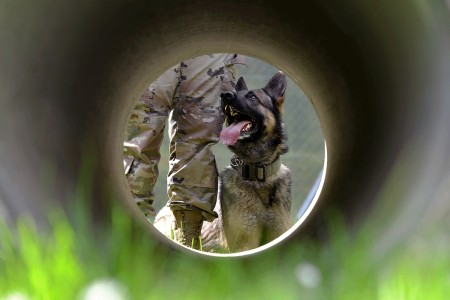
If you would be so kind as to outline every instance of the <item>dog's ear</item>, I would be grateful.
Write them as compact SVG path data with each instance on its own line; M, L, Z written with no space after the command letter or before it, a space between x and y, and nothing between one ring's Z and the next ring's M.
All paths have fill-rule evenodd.
M240 77L237 82L235 86L235 89L237 92L242 91L248 91L248 89L243 77Z
M286 78L285 74L281 71L279 71L272 77L264 88L268 94L276 100L276 104L279 106L283 104L285 96L285 92L287 84Z

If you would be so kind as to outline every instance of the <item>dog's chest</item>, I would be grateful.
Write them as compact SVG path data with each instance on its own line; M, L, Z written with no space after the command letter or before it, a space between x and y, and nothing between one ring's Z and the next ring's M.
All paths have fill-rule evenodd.
M249 223L256 221L261 224L271 221L278 213L282 207L280 207L280 202L277 198L277 185L273 184L265 184L246 181L240 178L239 175L229 172L222 184L222 201L223 211L227 214L226 218L231 222Z

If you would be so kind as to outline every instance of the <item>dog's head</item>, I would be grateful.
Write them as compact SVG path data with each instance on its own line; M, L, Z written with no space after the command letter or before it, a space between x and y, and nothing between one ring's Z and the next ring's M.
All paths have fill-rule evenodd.
M255 162L269 160L282 154L287 152L287 144L282 117L286 86L286 77L284 73L279 71L271 78L264 88L256 89L249 91L243 77L239 78L233 91L227 91L221 94L221 108L225 115L227 127L222 130L220 138L223 143L240 158L248 162Z

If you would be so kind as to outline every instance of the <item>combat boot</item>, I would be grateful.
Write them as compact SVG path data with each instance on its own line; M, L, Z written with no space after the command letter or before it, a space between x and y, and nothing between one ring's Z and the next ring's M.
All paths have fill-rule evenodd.
M181 234L179 242L188 247L195 249L200 250L200 239L201 231L204 219L200 211L184 210L174 210L173 212L175 219L175 229L180 230Z

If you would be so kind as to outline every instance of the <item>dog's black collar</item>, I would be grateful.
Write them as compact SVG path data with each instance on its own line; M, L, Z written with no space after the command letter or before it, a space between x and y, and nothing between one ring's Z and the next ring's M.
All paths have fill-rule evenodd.
M231 164L232 168L238 172L244 180L248 180L265 181L269 177L277 173L281 166L281 160L279 156L276 160L269 164L253 163L245 163L240 158L235 157L231 159Z

